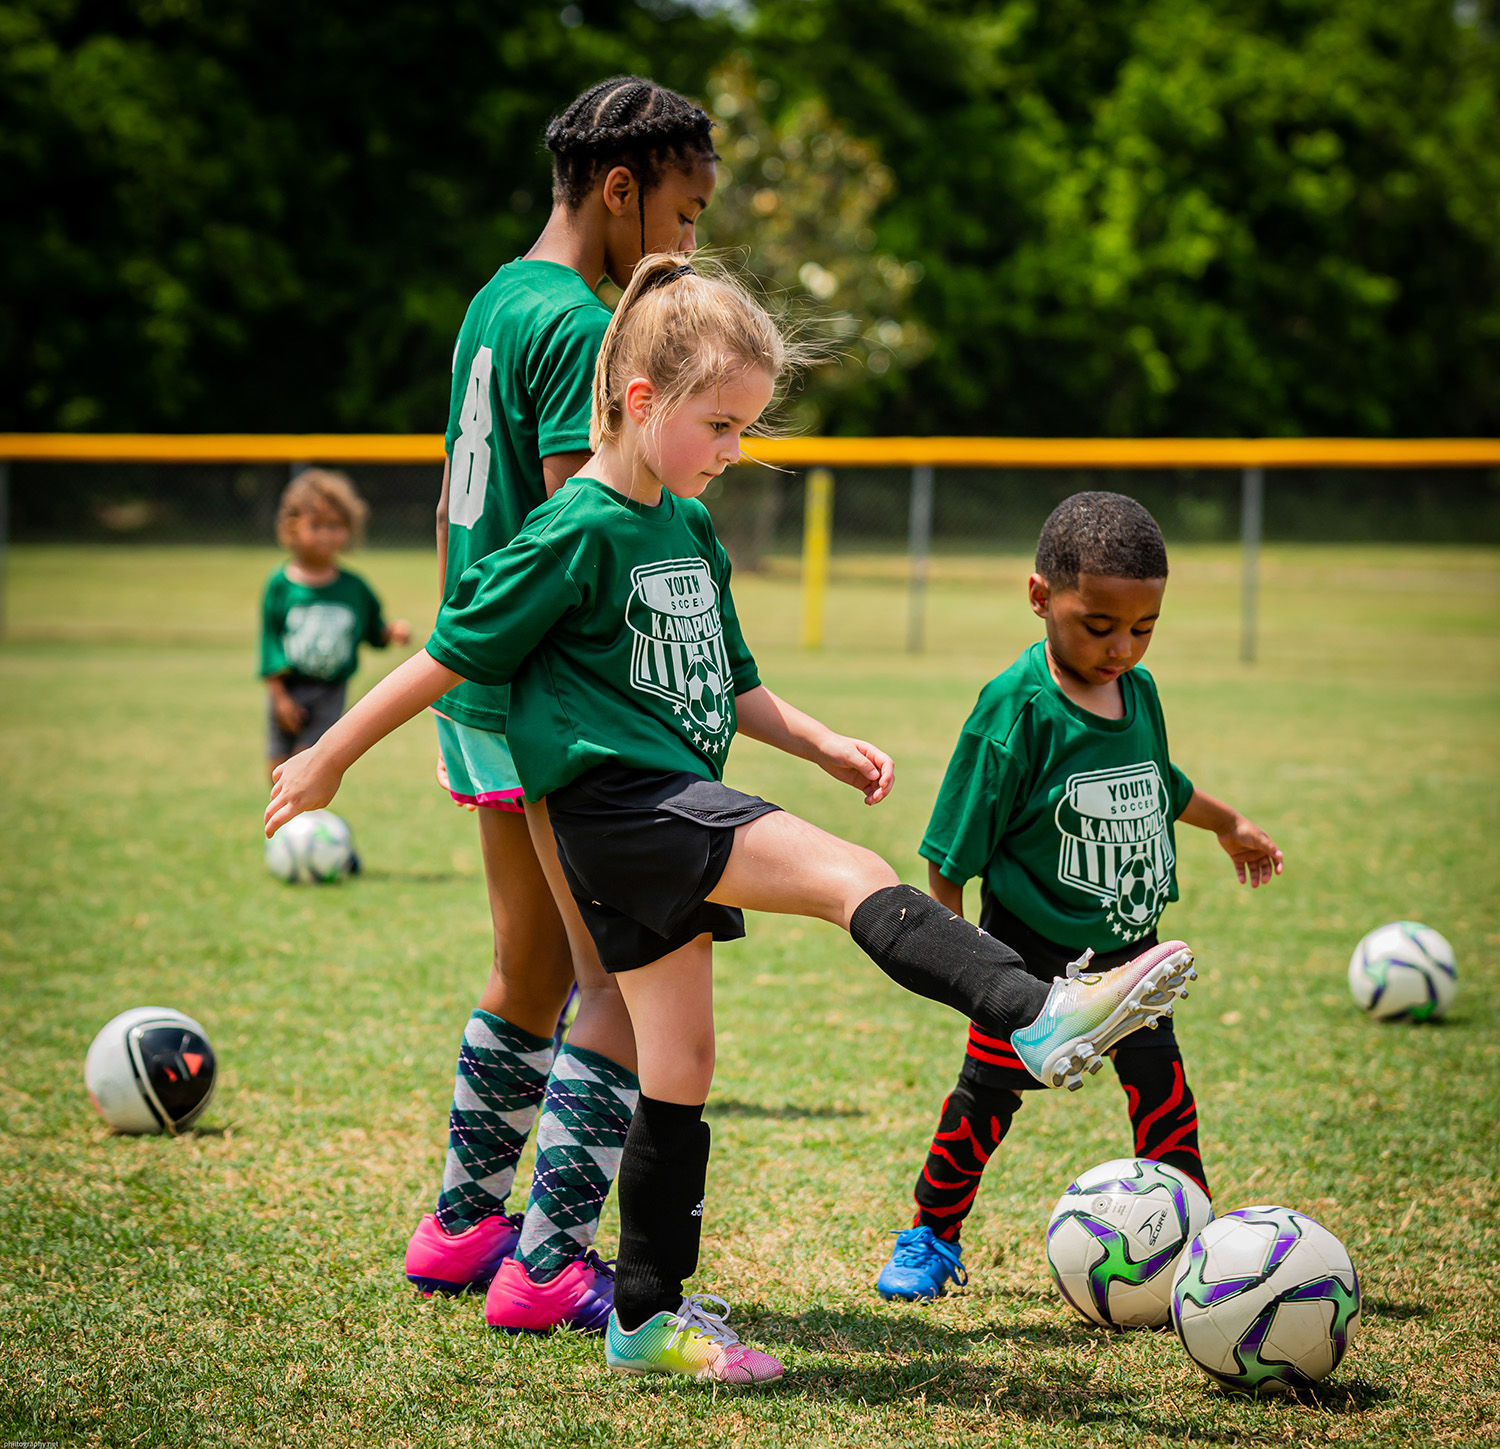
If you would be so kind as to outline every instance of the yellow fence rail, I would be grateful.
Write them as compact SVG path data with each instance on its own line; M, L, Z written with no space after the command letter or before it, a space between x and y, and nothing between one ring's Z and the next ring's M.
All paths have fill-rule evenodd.
M1385 439L1313 438L1233 439L1091 439L928 437L831 438L752 439L745 448L747 458L783 467L1108 468L1411 468L1500 466L1500 439ZM0 434L0 461L214 463L252 463L439 464L444 456L442 435L322 434L257 435L135 434Z
M1095 469L1215 469L1241 471L1242 618L1240 655L1247 663L1256 659L1259 550L1263 527L1264 474L1267 469L1379 468L1383 469L1500 467L1500 439L1363 439L1337 438L1203 439L1085 439L934 437L752 439L745 447L746 460L784 468L809 468L803 558L803 646L821 647L831 530L834 467L911 468L908 646L914 653L923 649L925 594L936 468ZM226 464L441 464L445 453L442 435L321 434L241 435L0 434L0 632L4 631L9 462Z

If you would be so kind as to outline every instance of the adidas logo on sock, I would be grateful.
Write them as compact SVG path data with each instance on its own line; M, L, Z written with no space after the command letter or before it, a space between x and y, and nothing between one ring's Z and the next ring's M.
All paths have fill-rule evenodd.
M700 1200L699 1204L693 1209L690 1215L696 1218L700 1218L703 1216L704 1204L704 1200Z

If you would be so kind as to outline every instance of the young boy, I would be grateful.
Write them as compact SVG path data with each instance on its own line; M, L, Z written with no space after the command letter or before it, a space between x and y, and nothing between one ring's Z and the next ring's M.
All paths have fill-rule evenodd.
M385 624L379 600L361 577L338 567L338 555L362 534L368 508L345 474L307 468L290 483L281 497L277 523L278 540L293 556L270 575L263 594L260 672L268 691L268 770L272 771L292 755L313 746L344 711L347 682L356 669L358 648L362 642L380 648L409 642L410 628L404 619Z
M1146 508L1119 493L1088 492L1065 499L1045 522L1028 588L1032 610L1044 621L1046 636L985 687L960 735L921 846L933 898L961 916L965 882L981 876L981 928L1014 947L1038 976L1073 975L1080 957L1092 972L1111 970L1154 944L1156 923L1167 903L1176 899L1174 820L1212 831L1232 860L1240 882L1259 887L1282 870L1282 855L1265 830L1196 788L1170 760L1162 711L1150 674L1140 667L1161 610L1168 570L1163 536ZM1007 1043L971 1025L966 1055L915 1188L917 1213L876 1281L884 1299L929 1299L966 1280L959 1239L985 1170L1022 1102L1019 1093L1040 1086ZM1208 1191L1199 1151L1196 1112L1168 1011L1154 1031L1137 1031L1110 1053L1129 1105L1136 1154L1174 1166Z

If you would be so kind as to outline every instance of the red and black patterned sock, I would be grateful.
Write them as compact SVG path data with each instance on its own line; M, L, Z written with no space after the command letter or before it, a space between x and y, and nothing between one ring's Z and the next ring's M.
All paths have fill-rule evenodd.
M961 1076L943 1106L938 1126L914 1193L917 1209L912 1226L928 1226L936 1236L947 1241L957 1241L981 1183L983 1170L1003 1139L1022 1100L1017 1093L1007 1088L990 1087Z
M1209 1194L1199 1146L1196 1102L1186 1081L1181 1055L1176 1051L1116 1051L1114 1065L1127 1098L1134 1135L1134 1155L1161 1162L1182 1172Z

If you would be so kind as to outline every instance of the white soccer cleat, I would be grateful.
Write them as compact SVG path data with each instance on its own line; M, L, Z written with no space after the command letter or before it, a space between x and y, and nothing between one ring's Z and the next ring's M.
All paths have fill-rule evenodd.
M1177 999L1187 996L1187 982L1196 979L1191 949L1177 940L1158 944L1116 969L1055 979L1043 1010L1033 1022L1011 1034L1011 1045L1030 1073L1046 1085L1077 1090L1085 1073L1096 1073L1103 1064L1104 1054L1125 1036L1144 1026L1155 1028L1162 1017L1172 1015Z

